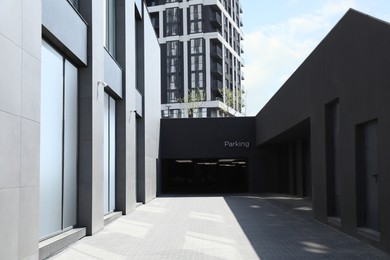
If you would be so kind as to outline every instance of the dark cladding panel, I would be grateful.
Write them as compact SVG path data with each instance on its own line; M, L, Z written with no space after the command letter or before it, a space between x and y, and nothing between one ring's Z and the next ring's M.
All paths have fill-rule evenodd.
M255 117L246 117L244 118L219 118L197 119L162 119L161 126L161 158L166 159L193 158L238 158L247 157L253 154L255 146Z
M306 158L310 163L311 173L313 212L314 218L360 239L368 240L374 245L389 252L390 246L390 210L388 206L390 175L386 174L390 166L388 158L390 138L388 133L390 128L389 105L390 92L389 83L390 54L389 50L390 36L390 28L389 24L350 9L346 14L256 116L256 139L260 149L276 149L277 145L295 141L290 134L289 129L306 119L310 119L309 129L310 153ZM377 126L361 123L376 119ZM271 154L269 160L277 159L281 156ZM338 100L339 107L333 106L332 100ZM275 171L271 168L267 174L272 177ZM361 228L370 230L370 232L362 232Z

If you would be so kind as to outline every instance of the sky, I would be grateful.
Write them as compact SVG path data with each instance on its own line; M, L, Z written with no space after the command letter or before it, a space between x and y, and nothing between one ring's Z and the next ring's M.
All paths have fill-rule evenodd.
M240 0L243 11L242 17L243 21L244 43L243 41L245 66L243 69L245 77L243 83L246 94L246 116L255 116L268 101L314 49L350 8L357 10L385 21L390 22L390 0Z

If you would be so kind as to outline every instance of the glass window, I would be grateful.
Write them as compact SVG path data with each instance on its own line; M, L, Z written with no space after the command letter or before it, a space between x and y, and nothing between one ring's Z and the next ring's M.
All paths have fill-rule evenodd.
M202 38L198 38L196 39L192 39L190 40L191 48L191 54L199 54L203 53L203 40Z
M105 92L104 97L104 214L105 214L115 211L115 137L115 100Z
M203 56L201 55L193 55L195 56L191 56L191 71L202 70L203 70Z
M105 0L104 8L105 16L105 46L109 53L114 57L115 57L116 51L116 46L115 48L116 42L115 38L116 34L116 26L115 19L116 21L115 8L115 4L116 0Z
M191 88L204 88L204 76L203 72L195 72L191 73Z
M171 74L173 75L169 75L168 80L169 81L168 84L169 82L168 86L170 90L173 90L177 89L177 82L176 78L177 79L175 74Z
M180 27L179 28L180 22L180 10L182 9L176 8L168 8L165 13L166 23L166 36L170 36L179 35L179 31Z
M178 54L179 46L179 42L177 41L169 41L171 42L167 42L167 54L168 58L170 56L177 56Z
M77 85L77 69L60 54L44 41L42 44L41 77L41 113L40 136L40 224L39 237L44 238L61 231L76 224L77 200L77 118L77 101L78 99L77 94L78 90Z
M202 21L198 21L196 22L192 21L190 24L190 33L198 33L202 32Z
M179 8L169 8L168 10L167 8L166 15L166 19L167 23L178 22L178 20Z
M202 32L202 5L198 4L200 5L194 5L190 6L190 33L197 33Z
M62 204L62 163L63 153L62 132L63 98L63 57L47 44L43 42L42 51L42 68L41 75L42 79L41 96L41 117L40 132L41 136L40 143L40 238L46 237L51 234L62 230Z
M175 36L179 34L179 25L177 24L167 24L166 27L166 34L169 36Z
M191 21L196 20L201 20L202 18L202 5L198 4L200 5L191 5L190 8L190 19Z
M180 100L180 96L178 91L169 91L167 94L167 98L168 102L172 103L177 102Z
M78 73L77 68L65 59L64 68L64 112L64 124L63 129L64 141L63 178L63 229L74 225L77 223L77 170L78 128Z
M176 58L168 58L167 61L167 72L170 73L174 73L178 71L178 59Z

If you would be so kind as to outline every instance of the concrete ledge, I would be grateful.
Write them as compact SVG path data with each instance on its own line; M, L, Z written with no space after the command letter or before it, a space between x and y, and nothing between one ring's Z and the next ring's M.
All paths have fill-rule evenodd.
M70 230L43 241L39 243L39 259L45 259L51 256L65 248L71 244L86 236L86 228L75 228Z
M113 212L104 216L104 224L105 226L122 216L122 212L118 211L119 212Z
M341 219L337 217L328 217L327 220L329 224L339 227L341 227Z
M380 242L380 232L379 232L368 228L360 227L357 229L357 233L367 238L375 241Z

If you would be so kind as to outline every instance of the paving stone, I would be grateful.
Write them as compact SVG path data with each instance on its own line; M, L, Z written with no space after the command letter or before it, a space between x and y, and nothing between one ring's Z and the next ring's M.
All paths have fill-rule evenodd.
M316 221L311 218L311 201L293 197L277 196L258 196L240 195L242 196L174 197L160 197L145 205L140 206L130 214L122 217L108 225L100 232L91 237L84 238L53 257L52 259L156 259L288 259L388 259L390 256L362 242L352 238Z

